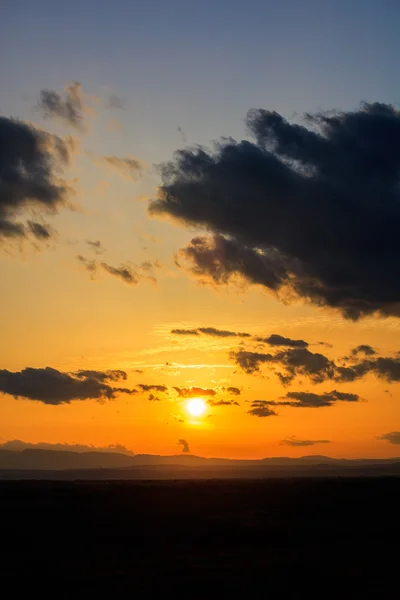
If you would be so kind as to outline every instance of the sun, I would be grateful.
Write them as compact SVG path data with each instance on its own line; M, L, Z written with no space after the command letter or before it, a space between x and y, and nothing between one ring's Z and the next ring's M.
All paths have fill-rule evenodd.
M192 416L197 417L201 416L205 411L206 409L206 404L204 400L200 398L191 398L186 404L186 408L187 410Z

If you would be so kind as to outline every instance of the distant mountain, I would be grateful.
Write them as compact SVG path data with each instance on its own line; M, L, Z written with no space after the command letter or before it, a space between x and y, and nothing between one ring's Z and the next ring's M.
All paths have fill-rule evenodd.
M218 458L205 458L187 454L166 456L146 454L127 455L119 453L94 451L83 452L37 449L12 450L0 449L0 467L3 479L7 471L47 471L52 472L69 471L110 470L117 471L112 478L136 478L134 471L152 472L154 476L163 474L163 478L174 470L182 474L184 469L195 477L208 471L212 477L217 473L235 473L233 476L248 477L278 473L299 473L305 469L322 470L329 472L341 469L351 470L360 469L385 468L389 465L400 464L400 458L386 459L360 459L356 460L336 459L324 456L312 455L299 458L279 457L266 458L258 460L242 460Z

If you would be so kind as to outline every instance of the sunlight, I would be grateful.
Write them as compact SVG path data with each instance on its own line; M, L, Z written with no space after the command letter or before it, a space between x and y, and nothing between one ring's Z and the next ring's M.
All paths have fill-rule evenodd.
M186 408L189 413L190 414L195 417L199 417L200 416L205 412L206 408L206 404L204 400L200 398L191 398L186 404Z

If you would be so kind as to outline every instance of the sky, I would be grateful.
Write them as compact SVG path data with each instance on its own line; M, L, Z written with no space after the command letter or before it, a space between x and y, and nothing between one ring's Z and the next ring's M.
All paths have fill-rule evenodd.
M2 90L0 97L0 333L0 445L10 441L104 447L117 444L137 453L172 454L187 452L208 457L252 458L317 454L349 458L399 456L400 309L399 262L400 90L397 76L399 4L395 0L316 1L206 0L200 3L174 0L54 2L47 1L3 0L0 31ZM189 414L192 398L202 399L202 415Z

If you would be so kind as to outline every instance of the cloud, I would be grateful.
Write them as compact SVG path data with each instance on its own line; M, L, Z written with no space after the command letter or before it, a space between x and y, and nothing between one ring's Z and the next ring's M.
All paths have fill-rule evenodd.
M318 394L306 391L304 392L290 392L281 400L276 401L272 400L256 400L251 402L251 407L247 414L262 417L277 415L273 408L280 406L298 408L317 408L333 406L337 401L354 402L358 402L361 398L356 394L341 392L335 390L322 394Z
M136 387L140 388L143 392L153 391L162 392L167 392L168 389L166 385L161 384L138 384Z
M290 437L292 438L282 440L280 445L286 445L294 447L304 447L316 445L320 444L324 444L331 443L330 440L306 440L298 439L294 436Z
M274 346L284 346L296 348L305 348L309 345L306 341L302 340L295 340L288 338L282 336L278 334L273 334L266 338L260 337L255 337L256 341L268 344Z
M64 94L61 94L53 90L42 90L40 93L40 99L38 107L45 118L56 118L73 127L81 131L84 131L84 118L85 108L82 93L82 88L80 82L73 82L65 88Z
M399 445L400 443L400 431L394 431L382 435L382 436L377 437L378 440L383 440L395 445Z
M26 442L19 440L10 440L0 445L0 449L6 450L19 451L29 450L33 449L57 451L64 451L82 453L89 452L118 453L130 456L134 456L135 454L124 446L120 444L111 444L107 446L98 446L77 444L59 443L49 443L45 442L33 443Z
M174 386L173 389L177 392L179 397L190 398L200 396L214 396L218 393L213 388L190 387L180 387Z
M229 330L220 329L213 327L201 327L194 329L172 329L170 334L181 335L197 335L201 334L213 337L220 337L224 338L229 337L235 337L250 338L251 334L244 332L237 332Z
M148 397L148 400L151 401L161 401L160 398L151 393Z
M28 367L19 372L11 372L7 370L0 370L0 392L11 395L17 399L22 398L39 401L51 405L58 405L64 403L69 403L74 400L96 399L100 401L114 399L119 393L134 394L138 391L125 388L114 387L104 382L100 377L100 372L94 371L97 376L85 376L61 372L51 367L39 368L32 368Z
M96 379L101 382L124 380L128 379L125 371L121 370L109 370L105 371L89 370L79 370L73 373L73 375L81 379L90 378Z
M65 204L72 190L60 176L60 171L69 164L72 151L72 145L69 141L40 130L25 122L4 117L0 117L0 237L13 238L24 237L30 232L38 239L47 239L50 235L50 228L35 221L28 221L27 226L17 219L23 218L24 212L34 211L44 213L56 213L61 206Z
M95 260L91 260L86 258L81 255L77 255L76 257L77 259L91 275L92 279L93 278L97 270L97 264Z
M237 406L241 405L236 401L232 400L222 400L208 399L207 402L210 406Z
M357 356L360 354L362 354L366 356L371 356L376 354L376 351L369 345L368 345L363 344L353 348L351 352L352 356Z
M52 230L49 224L43 224L36 222L28 220L27 224L30 231L38 240L47 240L51 238L51 232Z
M341 366L319 353L314 353L305 348L290 348L273 354L247 351L247 350L230 351L230 357L245 373L250 374L258 373L262 364L281 367L282 371L276 373L283 384L289 384L295 377L302 376L317 384L330 380L340 382L353 382L369 374L373 374L378 378L390 383L400 381L400 357L380 357L365 359L346 366Z
M110 274L120 279L125 283L129 285L137 285L138 279L136 274L129 265L122 265L119 267L114 267L104 262L101 263L102 268Z
M277 414L274 410L270 408L270 402L261 400L256 400L251 403L250 411L247 411L249 415L260 417L260 418L273 416L277 416Z
M318 306L328 306L340 310L346 318L355 319L371 314L400 316L400 281L395 268L400 259L399 208L400 112L389 104L365 103L354 111L306 115L307 126L291 124L276 112L258 109L250 110L247 116L247 127L254 140L237 142L228 137L209 150L199 147L182 149L176 153L174 160L163 167L163 181L158 198L150 203L149 211L153 215L168 215L189 226L200 227L212 232L212 236L195 238L177 256L188 262L193 273L217 284L226 283L238 275L250 282L290 297L297 296Z
M285 397L291 401L288 402L276 403L276 405L280 404L284 406L288 406L304 408L317 408L331 406L338 401L353 402L358 402L360 399L357 394L351 393L340 392L333 390L334 391L318 394L306 391L294 392L288 392Z
M139 160L133 157L127 156L128 157L106 156L100 157L96 156L94 159L95 163L106 165L124 177L137 181L142 174L143 170L143 163Z
M176 335L199 335L199 331L196 329L181 329L177 328L179 329L173 329L171 330L171 334Z
M161 268L159 261L154 261L153 263L146 261L139 265L122 264L118 267L115 267L105 262L99 263L95 260L88 259L81 255L77 255L77 258L84 267L91 275L93 280L100 267L109 274L119 279L128 285L137 285L140 280L148 280L157 283L157 279L150 273L155 269Z
M106 250L103 246L100 240L95 241L87 240L86 239L86 243L95 253L97 255L103 254Z
M314 353L305 348L295 348L280 351L276 354L252 352L244 350L232 351L229 356L248 374L252 374L260 370L260 365L264 363L281 366L284 371L277 374L283 384L289 383L297 376L301 375L307 377L314 383L321 383L327 379L333 379L335 376L335 364L325 356L319 353Z
M226 388L223 388L224 392L225 390L229 393L235 395L239 395L241 394L241 390L239 388L232 386L230 386Z
M178 445L181 446L181 451L184 453L190 453L190 448L188 442L184 439L179 439L178 441Z

